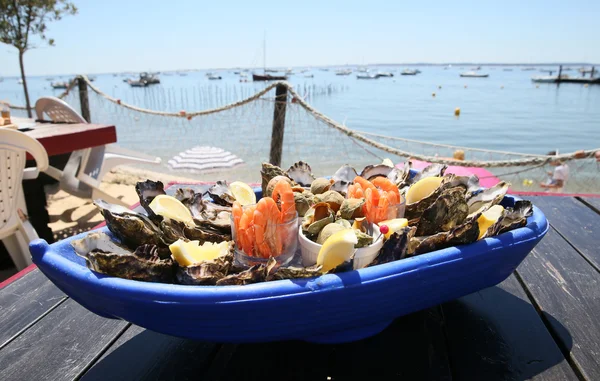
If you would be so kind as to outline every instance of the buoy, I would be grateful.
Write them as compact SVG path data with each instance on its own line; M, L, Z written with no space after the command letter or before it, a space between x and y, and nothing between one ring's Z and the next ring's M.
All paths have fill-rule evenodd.
M533 180L529 179L524 179L523 182L523 186L529 186L533 185Z
M436 95L436 94L434 91L432 94L432 97L435 97Z
M122 100L118 99L116 100L117 104L121 105L121 101Z
M180 116L186 116L186 111L184 110L180 110L179 112Z
M442 86L440 85L439 84L438 89L442 89Z
M454 114L455 116L459 116L461 112L461 109L457 107L458 108L455 108Z
M465 90L467 87L467 85L464 85Z
M190 115L188 115L187 118L188 121L191 121L192 120L192 116Z
M584 84L584 87L587 88L588 86L588 84Z
M500 89L504 89L504 86L501 86Z

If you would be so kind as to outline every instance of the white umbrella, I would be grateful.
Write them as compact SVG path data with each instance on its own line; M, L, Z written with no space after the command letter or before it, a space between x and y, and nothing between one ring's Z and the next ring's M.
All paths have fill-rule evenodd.
M201 171L209 171L215 169L229 169L244 163L244 161L233 154L220 148L205 146L198 146L182 152L181 152L168 161L169 167L174 170L191 170L196 172Z

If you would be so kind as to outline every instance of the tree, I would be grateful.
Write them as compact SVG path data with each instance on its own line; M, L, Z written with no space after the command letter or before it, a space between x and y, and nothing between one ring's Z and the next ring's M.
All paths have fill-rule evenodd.
M66 0L0 0L0 42L5 44L14 46L18 50L21 75L26 102L26 105L29 117L32 116L25 74L23 57L25 52L36 47L30 43L30 37L36 35L43 41L46 41L50 46L54 46L54 39L46 37L47 23L49 22L59 20L65 15L76 15L77 9L73 4Z

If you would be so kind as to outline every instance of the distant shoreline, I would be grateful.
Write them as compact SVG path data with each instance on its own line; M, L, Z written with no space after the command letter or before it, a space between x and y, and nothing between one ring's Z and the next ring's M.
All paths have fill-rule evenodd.
M301 68L308 68L312 69L327 68L327 69L353 67L387 67L418 66L440 67L449 66L489 66L504 67L508 66L531 67L543 66L542 67L563 65L564 66L586 67L591 66L600 66L600 63L565 62L549 63L489 63L467 62L458 62L436 63L419 62L415 63L373 63L367 64L351 63L339 65L320 65L316 66L310 65L286 66L268 66L272 69L285 69L290 68L294 69ZM164 69L150 70L153 72L179 72L202 71L221 71L244 70L258 70L263 68L249 67L227 67L223 68L175 69ZM116 72L89 73L86 75L95 75L129 74L143 72L148 70L124 70ZM72 76L72 73L56 73L52 74L43 74L29 75L26 77ZM20 78L20 74L0 76L5 79L16 78Z

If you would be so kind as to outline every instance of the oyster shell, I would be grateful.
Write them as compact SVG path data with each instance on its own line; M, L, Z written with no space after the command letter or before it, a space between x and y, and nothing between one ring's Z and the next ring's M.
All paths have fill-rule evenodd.
M330 189L331 190L335 191L345 196L347 194L348 188L348 186L352 183L342 180L336 180L332 185Z
M417 227L416 235L421 236L431 235L441 231L448 231L463 223L467 217L469 209L464 196L464 189L460 187L456 187L443 191L440 195L430 207L425 210L419 220Z
M82 239L72 241L71 244L77 254L85 259L87 267L96 272L111 276L134 280L154 282L172 283L174 274L174 263L171 258L161 259L158 248L154 245L141 245L133 252L111 240L107 234L100 232L98 233L90 233Z
M178 265L175 275L178 283L188 285L216 285L217 281L227 276L232 268L233 260L233 254L230 253L226 255L218 257L214 260L210 261L204 261L196 265L185 267Z
M530 201L524 200L519 200L515 202L515 203L513 208L506 208L506 212L501 221L501 227L498 234L518 228L526 225L527 221L527 217L531 216L533 213L533 207Z
M474 194L478 192L481 188L479 183L479 179L476 175L468 176L457 176L453 174L448 176L450 179L447 186L451 188L460 186L465 189L467 199Z
M467 202L469 206L469 215L480 213L486 210L492 206L500 203L506 194L509 188L510 184L502 181L490 188L488 188L473 196L467 199Z
M376 165L369 165L364 168L361 173L360 176L370 181L377 177L386 177L392 172L394 168L384 164L378 164Z
M426 253L432 251L441 249L456 245L467 244L475 242L479 236L479 227L477 220L480 214L468 217L466 222L447 232L441 232L430 236L418 237L413 237L409 245L408 255L416 255Z
M405 209L405 217L410 221L412 221L420 218L424 211L432 205L442 192L449 186L447 177L443 179L439 187L429 195L419 201L410 204L406 204Z
M136 192L139 198L140 204L146 211L151 219L155 221L159 221L163 218L157 215L156 215L149 205L156 196L165 194L163 182L147 180L143 182L137 182L135 186Z
M348 184L353 182L355 177L359 175L358 174L355 169L347 164L346 164L341 167L333 174L332 178L336 183L339 181L344 182Z
M291 166L284 174L298 184L303 187L310 187L311 184L315 179L312 173L311 167L306 163L302 161L299 161Z
M327 203L323 202L314 205L306 212L303 218L302 227L303 231L309 236L314 236L318 235L321 230L327 225L335 221L334 214Z
M415 175L411 181L411 183L415 183L420 180L427 177L442 177L447 169L447 165L443 164L433 163L426 167Z
M215 204L226 206L232 206L235 201L235 198L230 189L226 181L218 181L208 189L208 193L212 199Z
M397 174L397 178L394 182L400 189L402 194L403 193L405 192L407 187L413 182L410 178L410 170L412 166L412 162L409 160L407 160L404 165L402 169L399 169Z
M271 256L265 264L255 265L245 270L235 274L232 274L220 279L215 283L218 285L243 285L265 281L270 278L276 269L277 261Z
M321 270L322 266L316 265L306 267L281 267L270 276L268 280L298 279L299 278L310 278L322 275Z
M349 199L344 199L340 207L339 212L340 217L347 220L351 220L360 217L364 217L363 205L364 205L366 201L363 197L362 199L351 198Z
M317 178L311 183L310 188L311 193L315 195L319 195L328 191L331 187L335 180L323 178Z
M177 188L174 193L174 197L180 201L189 208L189 205L192 201L195 195L195 191L193 189L189 188Z
M303 217L305 214L313 204L314 195L308 191L302 192L294 192L294 197L296 210L298 214L298 216Z
M414 236L416 229L415 227L405 227L394 233L384 243L378 255L367 267L390 262L404 258L407 256L409 249L409 242Z
M326 202L332 210L337 213L345 199L340 193L331 190L321 194L315 195L314 199L315 203Z
M261 168L261 187L264 196L266 193L267 186L270 180L277 176L283 176L287 177L285 171L279 167L273 165L269 163L263 162Z
M165 247L169 244L165 240L162 231L147 217L119 205L110 204L102 200L97 200L93 202L100 210L106 221L108 229L123 243L132 249L134 249L143 244L152 244L161 247Z

